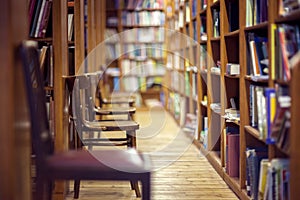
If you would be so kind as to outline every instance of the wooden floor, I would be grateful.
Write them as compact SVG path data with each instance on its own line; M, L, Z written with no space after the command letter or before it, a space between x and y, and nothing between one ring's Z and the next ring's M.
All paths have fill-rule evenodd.
M206 159L192 143L190 139L181 131L171 116L158 107L154 107L148 111L139 110L136 115L136 119L140 124L140 130L138 134L138 149L150 155L155 169L152 176L152 200L173 200L180 199L184 200L197 199L206 199L214 200L218 199L231 200L238 199L214 170ZM130 190L130 182L118 182L82 181L81 186L79 200L109 200L113 199L122 200L130 200L141 199L135 197L134 191ZM73 192L72 183L70 183L70 192L66 199L68 200L73 199Z

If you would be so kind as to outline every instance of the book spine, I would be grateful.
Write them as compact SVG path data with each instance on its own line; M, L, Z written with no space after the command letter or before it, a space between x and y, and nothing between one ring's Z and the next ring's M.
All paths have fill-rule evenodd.
M44 9L45 9L46 0L42 0L42 2L39 13L38 17L37 24L34 31L34 37L38 37L38 33L41 25L42 17L45 11Z
M31 27L29 36L32 37L34 37L34 35L36 28L39 15L40 9L42 4L42 0L36 0L38 1L36 7L33 20L32 25Z

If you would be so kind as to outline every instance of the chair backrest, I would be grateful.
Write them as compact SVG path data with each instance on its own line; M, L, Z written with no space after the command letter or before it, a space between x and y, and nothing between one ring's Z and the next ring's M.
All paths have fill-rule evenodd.
M36 157L37 165L43 165L44 160L47 155L53 153L53 139L50 133L49 128L49 123L47 115L46 104L46 98L42 76L40 69L39 56L37 47L37 43L32 41L24 41L20 46L18 50L23 66L24 75L26 90L27 98L29 106L31 126L31 131L33 151Z
M82 132L82 127L85 120L90 121L94 120L95 114L93 96L92 98L91 84L89 76L85 74L81 74L83 75L76 75L76 78L74 82L74 85L72 93L72 100L73 104L72 107L77 131L80 133Z

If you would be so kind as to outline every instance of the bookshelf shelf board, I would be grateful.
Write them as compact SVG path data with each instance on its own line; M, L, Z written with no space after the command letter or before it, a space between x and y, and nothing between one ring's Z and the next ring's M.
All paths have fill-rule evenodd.
M238 79L241 77L238 75L231 75L225 74L223 75L227 78L234 79Z
M247 132L253 136L257 139L262 141L259 136L259 131L257 129L250 126L246 126L244 127L246 132Z
M207 41L208 40L200 40L199 43L201 45L206 45Z
M290 82L283 80L278 79L274 81L276 83L282 86L289 86Z
M135 61L145 61L150 59L158 61L162 61L165 59L161 57L153 57L149 56L145 57L130 57L124 56L123 58L128 60Z
M238 37L239 36L239 32L241 31L238 30L237 30L224 34L225 39L226 38L231 37Z
M208 153L208 152L204 147L201 141L199 140L194 139L193 142L194 145L200 150L203 155L207 155Z
M53 91L55 89L53 87L49 86L45 86L44 89L46 91Z
M211 42L220 42L220 37L219 36L217 37L213 37L211 38Z
M142 91L139 93L144 94L157 94L161 91L160 90L150 89L146 91Z
M255 25L247 27L246 26L244 30L247 31L253 31L257 30L268 29L268 22L265 22Z
M264 78L260 77L262 78L258 77L256 77L248 75L247 75L244 77L245 79L246 80L257 83L267 84L268 83L268 79Z
M156 28L160 27L163 27L163 25L122 25L124 29L125 28L147 28L158 27Z
M246 189L242 189L240 193L240 195L241 199L246 200L251 200L251 197L247 195L247 193Z
M200 105L203 107L207 108L207 103L205 103L201 101Z
M186 71L183 69L178 69L175 71L183 73ZM174 67L174 69L175 69L175 68Z
M285 155L285 157L289 157L289 152L286 151L276 144L275 147L281 154Z
M195 16L193 17L192 17L191 21L196 21L197 17Z
M134 41L136 42L124 41L123 44L155 44L153 43L158 44L159 43L160 44L164 44L164 42L162 41L156 41L144 42ZM117 42L112 42L115 43L119 43Z
M118 27L118 25L111 25L107 24L106 27L107 28L113 28L117 29Z
M52 43L53 39L52 41L52 38L29 38L29 39L34 41L41 42Z
M107 7L106 12L116 12L120 11L120 9L114 8L108 8Z
M205 8L206 9L202 9L199 13L200 17L201 15L206 16L207 9Z
M217 172L222 178L224 173L223 168L221 164L220 152L218 151L209 151L209 152L206 157L207 157L207 159Z
M220 0L216 0L214 3L213 1L213 5L212 3L210 7L213 8L221 7L220 6Z
M122 11L136 12L149 11L149 12L158 11L164 12L164 9L162 8L142 8L138 9L134 8L123 8Z
M213 112L218 115L221 116L221 112L214 109L210 108L212 112Z
M230 177L225 171L224 174L223 178L227 184L228 184L230 188L232 188L235 193L238 194L240 193L240 188L239 190L240 186L239 182L239 177Z
M168 88L169 91L180 95L182 96L186 96L187 95L183 93L176 88L172 87Z
M149 78L158 77L162 77L165 75L161 74L153 74L149 75L151 74L147 75L133 74L123 74L122 77L134 77Z
M283 23L290 22L288 23L298 21L299 23L300 13L300 9L298 9L293 11L292 11L286 15L284 16L280 16L277 20L276 18L275 23Z
M235 119L235 121L231 120L225 120L226 123L234 124L238 126L240 126L240 121L236 121Z

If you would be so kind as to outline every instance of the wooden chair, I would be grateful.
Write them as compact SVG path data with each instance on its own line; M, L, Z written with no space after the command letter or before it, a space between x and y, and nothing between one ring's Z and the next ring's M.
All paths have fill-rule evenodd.
M105 116L111 115L115 116L124 115L128 114L128 119L134 119L134 115L136 111L136 107L133 107L134 103L134 99L130 97L114 98L107 100L109 99L103 99L101 93L99 89L99 84L102 74L101 70L100 72L88 73L84 74L89 78L91 91L95 91L95 92L94 96L91 92L90 97L95 96L94 101L93 101L95 105L94 111L97 116L98 114L102 120L104 115ZM99 105L96 105L96 101L95 100L97 97L99 101Z
M99 107L114 106L114 105L121 106L119 105L133 107L135 103L135 99L130 93L124 92L115 92L109 96L104 94L106 94L106 92L104 92L104 84L105 70L104 70L100 72L99 71L99 76L96 83L97 85L96 92L96 96L99 101Z
M73 112L70 112L72 121L75 121L76 130L78 134L74 136L74 140L78 148L82 148L82 146L87 146L90 151L94 146L126 146L130 148L136 148L136 131L139 127L137 123L131 120L95 120L95 112L94 103L92 95L92 81L91 83L92 72L87 74L83 74L74 76L63 77L66 80L69 92L73 96L70 101L73 106ZM101 137L101 133L110 133L117 131L122 131L126 133L124 137ZM74 183L74 198L78 198L80 185L80 180L76 180ZM135 190L137 198L141 196L138 184L137 182L131 182L131 188ZM126 114L130 111L122 110L116 114ZM114 114L116 112L111 112L110 115ZM108 109L112 110L111 108Z
M141 181L142 185L142 199L150 199L150 161L148 157L138 152L133 148L126 150L117 149L107 150L89 151L82 149L56 153L53 152L53 141L49 129L45 100L45 94L39 66L38 53L36 47L36 43L27 41L21 44L18 49L23 63L24 75L30 114L33 149L35 153L36 173L36 190L34 196L35 200L51 199L52 182L56 180L127 180L133 182Z

